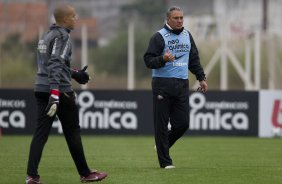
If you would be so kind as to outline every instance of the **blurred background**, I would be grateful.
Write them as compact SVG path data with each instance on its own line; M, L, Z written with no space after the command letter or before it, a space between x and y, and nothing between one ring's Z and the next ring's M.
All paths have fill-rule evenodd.
M210 90L249 90L272 89L282 89L282 84L279 80L282 76L282 13L282 0L182 0L74 0L0 0L0 88L33 88L36 71L36 50L38 38L54 21L52 14L55 6L61 3L68 3L76 8L79 18L77 29L71 33L74 47L72 68L80 68L87 64L92 79L86 88L91 89L126 89L131 90L150 89L151 71L144 66L143 55L147 48L150 37L164 25L166 10L171 6L180 6L184 12L184 27L191 32L198 47L202 64L206 71ZM196 88L197 86L194 76L190 74L191 88ZM82 87L74 83L76 89Z

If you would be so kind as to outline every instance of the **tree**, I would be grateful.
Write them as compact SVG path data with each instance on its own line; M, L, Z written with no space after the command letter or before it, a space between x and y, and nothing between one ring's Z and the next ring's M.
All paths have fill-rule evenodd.
M35 58L36 50L35 43L24 43L20 41L20 34L10 34L1 45L1 53L0 57L1 64L1 68L5 68L5 70L1 70L1 87L32 87L35 73Z

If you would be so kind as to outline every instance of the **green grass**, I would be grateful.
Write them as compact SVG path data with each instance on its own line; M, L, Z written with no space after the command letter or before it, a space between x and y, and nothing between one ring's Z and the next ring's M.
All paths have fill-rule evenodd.
M83 136L83 142L89 166L109 173L109 177L101 183L108 184L217 184L282 184L282 139L268 139L233 137L192 137L186 136L179 140L171 150L171 155L177 168L173 170L169 170L159 169L156 154L154 150L154 141L153 137L133 136ZM71 184L80 183L79 178L63 137L61 136L50 136L44 151L39 170L43 182L47 184ZM31 136L4 136L0 138L0 184L15 184L24 183L29 147Z

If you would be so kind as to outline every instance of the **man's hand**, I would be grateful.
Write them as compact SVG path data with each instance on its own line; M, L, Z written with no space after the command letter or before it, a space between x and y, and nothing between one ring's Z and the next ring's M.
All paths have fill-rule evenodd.
M175 58L172 53L170 53L168 52L168 48L166 48L166 51L163 56L163 60L166 62L173 62Z
M55 89L54 89L52 90L51 90L48 104L45 111L47 112L47 114L49 117L53 117L56 113L58 109L59 101L59 90Z
M86 70L88 66L86 66L81 70L73 70L72 77L74 79L80 84L84 84L89 83L87 82L91 79L90 78L87 72L86 71Z
M200 91L204 93L208 90L208 86L206 80L202 80L201 82L200 80L200 87L196 90L199 91Z

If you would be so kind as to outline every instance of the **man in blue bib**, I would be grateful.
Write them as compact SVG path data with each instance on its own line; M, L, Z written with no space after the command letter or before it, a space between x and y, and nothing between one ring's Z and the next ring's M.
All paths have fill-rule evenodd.
M166 23L162 29L157 32L151 37L147 51L144 55L144 59L146 66L152 70L152 84L153 100L154 122L155 139L156 147L160 168L171 169L175 167L169 154L169 149L186 131L189 127L189 89L188 70L195 75L199 82L201 91L206 93L208 85L207 85L204 71L200 63L200 60L197 48L190 32L183 27L183 12L181 8L177 7L170 7L166 15ZM169 122L171 125L171 130L168 129Z

